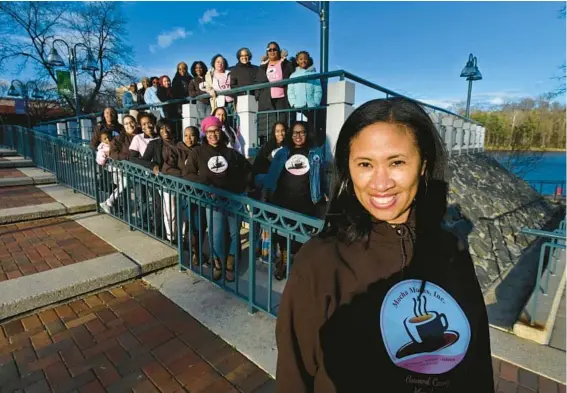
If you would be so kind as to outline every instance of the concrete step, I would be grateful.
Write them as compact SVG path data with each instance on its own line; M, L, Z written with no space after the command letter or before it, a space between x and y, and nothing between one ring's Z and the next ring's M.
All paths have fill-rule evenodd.
M547 345L549 343L559 309L559 306L565 290L566 277L565 260L565 251L561 250L557 255L558 259L556 263L552 262L545 268L541 277L541 282L539 287L534 289L524 307L518 320L514 325L513 331L517 336L534 341L540 344ZM547 292L543 293L544 284L548 279ZM534 305L537 305L535 315L532 315ZM529 323L531 318L533 318L533 322Z
M131 232L127 225L106 215L92 213L75 215L66 217L87 229L115 248L117 252L111 254L33 274L0 282L0 320L5 319L113 285L174 265L177 261L177 254L176 250L139 232Z
M8 157L17 156L18 154L18 152L14 150L6 148L0 148L0 157Z
M96 201L80 193L74 193L71 189L61 185L51 184L46 185L30 186L28 187L36 187L48 196L45 200L49 201L48 203L34 204L29 203L23 206L0 209L0 224L5 224L29 220L74 214L92 211L96 209Z
M0 168L9 168L30 167L34 167L35 165L32 160L28 159L24 159L24 158L20 156L17 156L13 157L5 157L1 160L0 161Z
M18 176L10 177L0 177L0 187L7 187L29 185L33 185L52 184L57 182L56 176L51 173L35 167L20 167L14 169L19 172L24 176L21 176L18 172ZM10 168L5 170L11 170Z

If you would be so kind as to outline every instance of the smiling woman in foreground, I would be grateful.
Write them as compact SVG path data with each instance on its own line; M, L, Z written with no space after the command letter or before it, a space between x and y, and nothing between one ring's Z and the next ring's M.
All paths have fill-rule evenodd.
M278 393L387 392L403 393L428 392L440 393L475 392L492 393L494 389L486 309L470 255L461 241L441 227L446 207L447 186L444 180L445 154L434 125L421 106L406 99L392 98L370 101L356 109L343 125L336 145L334 189L322 233L308 242L298 253L283 294L278 314L276 333L278 352L276 383Z

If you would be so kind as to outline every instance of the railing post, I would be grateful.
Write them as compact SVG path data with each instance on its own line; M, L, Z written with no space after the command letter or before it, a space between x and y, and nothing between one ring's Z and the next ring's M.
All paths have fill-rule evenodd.
M468 140L469 154L473 154L476 153L476 139L477 125L475 124L471 124L469 136Z
M81 138L83 140L90 140L90 139L92 135L92 128L93 130L92 120L88 118L86 118L80 120Z
M237 104L239 120L239 131L244 140L244 144L243 148L247 159L253 155L251 149L255 148L258 142L257 116L258 110L258 105L254 95L237 96Z
M346 81L340 81L328 84L327 93L327 105L328 105L326 117L326 135L325 154L327 162L333 162L335 147L342 126L346 120L354 110L353 106L355 98L355 86L352 82Z
M484 126L481 127L480 136L480 151L484 152L485 148L485 131L486 131Z
M454 138L453 117L449 115L442 115L441 120L441 125L445 129L444 133L444 137L443 141L444 141L447 153L449 157L452 155L452 149L454 141L453 138Z
M199 124L199 120L196 103L192 102L188 103L182 105L182 124L183 130L189 126L196 126Z
M453 122L454 134L454 138L453 143L452 150L455 154L460 155L462 152L462 143L463 129L463 125L464 121L462 119L456 118Z

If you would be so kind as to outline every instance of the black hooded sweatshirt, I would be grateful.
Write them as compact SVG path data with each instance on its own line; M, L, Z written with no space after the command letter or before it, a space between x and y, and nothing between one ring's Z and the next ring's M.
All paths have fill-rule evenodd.
M177 71L172 82L173 97L177 99L185 98L189 96L189 84L193 78L188 74L182 76Z
M251 165L246 158L235 150L227 147L221 144L215 147L205 143L190 151L182 171L182 177L187 180L218 188L235 193L240 193L244 192L249 182L249 177L251 173Z
M407 223L395 226L382 222L374 222L368 239L347 245L333 236L314 238L302 247L296 258L279 307L276 331L278 350L276 393L301 393L305 392L328 393L374 392L417 393L493 393L494 389L487 313L470 254L461 246L453 235L441 229L428 229L423 237L416 241L415 217L412 213Z

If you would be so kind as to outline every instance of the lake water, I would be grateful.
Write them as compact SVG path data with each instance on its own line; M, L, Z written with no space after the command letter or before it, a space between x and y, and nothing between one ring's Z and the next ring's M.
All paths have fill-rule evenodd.
M567 156L566 152L545 152L541 161L539 162L534 170L527 173L523 176L524 180L543 180L550 181L565 182L566 178L566 167L567 163L566 156ZM504 162L508 154L505 152L489 152L493 156L500 162ZM547 185L544 190L544 193L548 194L553 192L555 185Z

